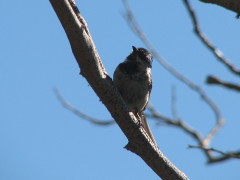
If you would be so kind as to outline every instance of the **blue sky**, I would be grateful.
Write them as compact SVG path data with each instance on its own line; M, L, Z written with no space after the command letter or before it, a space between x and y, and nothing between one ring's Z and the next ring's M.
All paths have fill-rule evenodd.
M99 119L111 119L110 115L83 77L79 75L79 70L70 48L69 43L57 17L48 1L0 1L0 19L1 23L0 34L0 79L1 83L0 94L0 180L49 180L56 179L60 180L99 179L158 179L154 172L137 156L122 148L127 144L127 140L117 125L102 127L92 124L80 118L63 108L53 93L53 87L57 88L66 100L83 112ZM132 0L130 4L141 26L159 53L163 56L179 71L201 86L218 105L227 123L215 137L212 146L222 150L235 150L239 148L240 123L239 96L236 92L213 86L208 86L204 83L206 76L210 74L218 76L229 81L240 82L237 78L226 70L201 43L192 31L192 25L187 13L181 1L142 1ZM107 72L112 76L114 69L131 51L132 44L138 47L145 46L130 30L122 16L124 9L121 1L98 1L78 0L77 4L87 23L96 46ZM240 160L231 160L213 165L206 165L206 158L199 150L187 149L188 144L195 145L195 141L178 129L165 126L157 126L153 120L149 120L151 128L162 152L180 169L191 179L197 180L204 179L214 180L225 179L236 179L240 177L239 168ZM206 134L214 124L215 120L212 112L196 93L191 91L183 84L174 78L154 60L153 67L153 89L150 102L163 114L171 116L171 87L175 85L177 100L176 104L178 116L184 120L192 127L199 130L202 135ZM223 8L194 1L192 3L200 21L201 28L207 35L237 67L240 67L239 58L239 20L235 20L235 14Z

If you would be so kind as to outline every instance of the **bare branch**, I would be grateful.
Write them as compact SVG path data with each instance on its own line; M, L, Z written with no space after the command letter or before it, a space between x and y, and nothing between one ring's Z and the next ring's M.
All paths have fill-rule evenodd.
M111 78L108 75L101 61L89 32L87 25L77 8L75 2L72 0L50 0L51 3L67 35L74 55L81 70L81 74L88 82L108 110L128 139L129 141L128 145L126 146L128 150L135 153L141 157L156 174L163 179L187 180L188 179L185 174L175 167L161 152L148 135L141 125L140 128L136 118L126 105L120 95L117 89L114 85Z
M214 136L220 129L224 124L224 123L223 119L222 121L219 121L214 127L207 135L203 140L203 145L204 143L205 147L209 146L210 143Z
M215 4L223 7L230 10L236 12L237 14L237 18L240 14L240 1L236 0L198 0L202 2Z
M211 157L208 162L209 164L214 163L220 162L223 161L234 158L239 159L240 159L240 151L224 152L214 148L205 148L201 146L197 146L189 145L188 148L195 148L210 152L215 152L220 154L220 156L216 156L216 157L211 156Z
M148 114L148 117L151 118L157 119L158 121L161 120L161 123L165 123L165 124L173 126L178 128L182 130L193 138L197 143L198 144L203 147L207 147L207 144L203 141L205 140L201 137L200 133L195 130L185 123L185 122L178 119L177 120L169 118L165 116L159 114L152 106L148 106L148 108L151 113L152 114ZM213 159L213 158L209 151L203 150L204 153L208 159Z
M203 140L203 139L199 133L195 130L193 129L184 122L178 119L173 119L160 114L160 113L157 112L153 106L149 104L147 107L147 109L151 112L148 114L146 114L146 117L154 119L157 119L159 123L163 123L169 125L180 128L182 130L188 134L193 137L193 139L197 141L198 144L202 144Z
M216 77L212 76L208 76L206 80L207 85L208 84L215 85L213 84L218 85L223 86L223 87L238 91L240 91L240 85L232 84L234 83L225 82Z
M99 125L103 125L103 126L115 124L116 122L113 120L99 120L89 116L81 112L76 108L74 107L66 101L64 99L57 89L55 88L53 89L56 96L60 102L63 106L64 107L75 114L83 119L84 119L94 124Z
M223 56L222 52L214 46L202 32L201 32L198 20L195 13L188 0L183 0L183 2L187 9L190 17L192 21L192 23L194 27L194 31L195 33L200 39L203 43L213 54L217 59L218 60L222 63L233 73L237 75L240 75L240 71L233 65L232 64L227 58Z
M188 147L191 148L197 148L203 151L203 152L206 156L209 164L215 163L233 158L235 158L240 159L240 151L230 151L226 153L222 151L212 148L208 148L210 142L212 137L202 138L200 134L197 130L195 130L185 123L185 122L178 119L173 119L160 114L155 110L153 106L149 105L148 108L148 109L150 113L146 114L146 117L150 118L157 119L159 123L162 123L176 127L182 130L189 135L197 142L198 146L189 145ZM212 153L213 151L221 154L221 156L214 156ZM209 136L213 136L215 134L209 134Z
M173 118L176 119L178 118L176 104L176 90L175 86L172 86L171 91L171 110Z

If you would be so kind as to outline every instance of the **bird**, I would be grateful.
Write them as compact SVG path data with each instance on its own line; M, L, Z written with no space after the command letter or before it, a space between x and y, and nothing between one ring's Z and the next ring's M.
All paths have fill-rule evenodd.
M145 117L144 112L149 101L150 96L152 88L152 73L151 73L153 57L147 49L143 48L137 48L134 46L132 46L132 52L128 55L124 61L117 66L114 72L113 77L113 81L126 105L128 106L131 112L133 112L136 117L139 121L139 124L142 125L145 130L155 145L156 142L149 127Z

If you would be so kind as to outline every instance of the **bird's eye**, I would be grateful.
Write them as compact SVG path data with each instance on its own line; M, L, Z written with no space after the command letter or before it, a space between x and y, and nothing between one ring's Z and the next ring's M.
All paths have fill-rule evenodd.
M148 55L143 52L140 52L139 55L140 58L145 61L149 61L149 59Z

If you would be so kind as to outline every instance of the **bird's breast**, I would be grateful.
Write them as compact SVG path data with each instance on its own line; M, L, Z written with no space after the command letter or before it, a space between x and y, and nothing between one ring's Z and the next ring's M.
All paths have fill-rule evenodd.
M144 109L148 102L151 89L149 89L151 86L151 70L149 67L147 70L143 71L138 71L137 73L127 74L129 73L118 72L118 79L114 80L122 96L122 97L131 109L135 111L136 109L140 111Z

